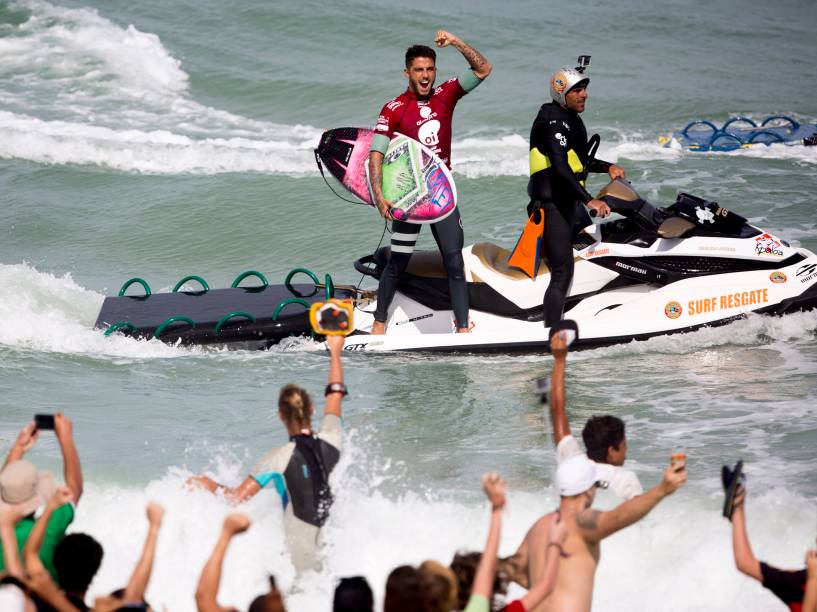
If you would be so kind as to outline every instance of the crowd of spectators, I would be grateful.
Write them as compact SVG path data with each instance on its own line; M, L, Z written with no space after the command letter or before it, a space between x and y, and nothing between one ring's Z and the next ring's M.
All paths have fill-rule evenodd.
M627 449L623 423L612 417L592 418L583 431L586 453L572 437L565 410L564 372L569 337L557 331L551 342L554 364L549 407L557 450L557 467L554 484L560 495L560 507L535 521L512 557L498 559L503 517L507 503L505 482L496 472L483 475L482 486L490 507L488 535L483 551L456 553L448 566L436 560L396 567L387 577L383 607L384 612L451 612L590 610L602 539L636 522L687 481L685 458L674 457L658 485L644 492L636 476L622 468ZM83 476L70 418L57 412L52 425L63 459L63 484L59 486L53 474L40 470L24 457L43 433L35 421L23 426L0 471L0 608L1 612L152 610L145 597L151 575L165 509L151 501L145 509L148 528L142 551L126 585L89 603L87 592L103 559L104 549L90 534L68 533L83 493ZM332 504L327 477L340 452L339 431L340 404L344 394L340 341L330 341L330 370L325 413L331 418L317 434L311 431L312 403L305 391L288 386L282 391L278 413L293 440L280 469L267 457L242 486L224 492L236 505L270 483L302 514L288 528L318 531ZM760 581L796 612L817 612L817 551L808 551L805 570L783 571L754 558L745 523L746 487L736 482L726 516L731 520L736 569ZM238 511L227 515L209 558L204 561L195 593L195 605L200 612L235 610L217 603L222 568L231 540L251 527L249 517ZM376 609L372 589L363 576L340 578L334 593L334 612L366 612ZM285 610L284 598L271 576L266 590L252 601L249 612L276 612ZM591 508L598 488L610 487L624 501L607 512ZM508 585L512 580L527 591L522 597L507 602ZM210 480L196 476L188 485L216 490L225 488ZM295 460L298 470L312 488L291 479L288 466ZM332 453L333 462L329 465L323 453ZM280 479L274 478L275 469L283 470ZM333 441L324 445L322 435Z

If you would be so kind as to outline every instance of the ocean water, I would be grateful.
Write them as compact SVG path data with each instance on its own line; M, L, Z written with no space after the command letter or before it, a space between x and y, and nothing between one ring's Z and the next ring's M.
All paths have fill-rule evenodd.
M336 282L358 282L350 262L375 248L383 228L374 211L340 202L325 187L311 155L320 133L331 126L372 125L382 104L405 88L401 55L412 42L430 43L438 26L456 32L491 59L495 72L457 108L452 157L468 242L514 243L524 220L528 131L551 71L585 53L593 55L586 125L603 136L599 156L623 165L643 195L664 206L682 189L717 201L799 246L817 250L817 148L777 145L730 153L696 154L658 147L657 138L695 119L788 114L802 121L817 122L812 72L817 12L808 0L786 0L762 8L737 1L536 3L529 0L414 2L410 9L366 0L278 2L0 0L0 452L35 412L64 410L73 420L88 487L74 526L102 541L107 555L90 592L102 594L124 584L137 558L145 530L144 505L153 498L168 508L148 600L166 610L192 610L196 580L228 508L222 500L183 489L187 475L205 472L230 485L242 480L258 456L286 439L274 413L278 388L296 381L320 396L326 377L326 356L306 339L264 352L192 349L104 336L91 329L103 300L131 276L144 276L155 290L169 290L182 275L200 274L214 287L227 286L242 270L259 269L274 283L298 265L332 275ZM750 317L726 327L571 355L568 367L569 413L577 430L590 415L610 411L627 421L631 465L651 487L672 451L689 455L690 483L638 525L605 542L595 593L596 610L777 610L782 606L757 584L740 576L732 564L728 523L720 517L719 466L744 458L748 475L750 535L758 557L784 567L799 567L817 532L815 457L817 433L817 312L775 318ZM555 461L548 426L531 384L551 367L547 355L485 356L347 355L344 362L351 394L345 404L346 452L335 477L336 505L324 535L322 570L297 577L284 547L279 502L265 491L246 505L254 526L230 545L219 601L245 607L274 573L292 610L327 610L337 577L365 574L379 599L391 568L483 546L488 517L478 481L484 470L500 470L512 490L501 553L511 554L533 520L558 502L550 483ZM43 435L30 458L58 471L59 451L52 436ZM466 68L456 49L443 49L437 58L441 80ZM422 232L421 246L433 248L430 232Z

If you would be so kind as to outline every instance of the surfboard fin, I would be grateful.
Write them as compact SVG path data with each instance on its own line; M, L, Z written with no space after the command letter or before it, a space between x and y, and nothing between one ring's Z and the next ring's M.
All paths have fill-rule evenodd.
M534 280L537 275L544 246L544 215L542 210L534 210L508 259L508 265L518 268Z

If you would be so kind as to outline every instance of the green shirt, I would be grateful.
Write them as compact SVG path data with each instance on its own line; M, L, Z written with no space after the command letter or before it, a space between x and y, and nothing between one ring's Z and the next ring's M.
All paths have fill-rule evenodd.
M52 514L47 525L46 532L39 555L44 565L56 582L57 580L56 572L53 563L54 552L58 543L62 540L68 527L74 519L74 508L72 504L68 503L57 508ZM18 548L22 561L22 554L24 546L36 522L35 517L31 515L20 520L15 529L18 544ZM0 571L5 570L3 555L0 553Z

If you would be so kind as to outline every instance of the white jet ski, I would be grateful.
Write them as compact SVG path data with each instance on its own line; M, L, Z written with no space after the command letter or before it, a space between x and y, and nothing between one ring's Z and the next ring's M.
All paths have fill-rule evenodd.
M591 348L725 324L750 313L783 314L817 307L817 255L805 249L792 247L784 240L751 225L743 217L714 203L682 192L668 208L658 208L641 198L627 181L613 180L598 194L620 217L586 227L574 241L575 273L566 302L564 317L576 321L580 332L573 349ZM549 329L543 326L542 300L549 281L549 270L543 261L534 280L508 263L509 250L492 243L478 243L462 249L469 291L471 334L454 334L454 318L449 301L447 277L438 251L415 251L391 304L386 335L370 335L376 303L373 292L362 292L355 315L355 331L346 338L346 351L429 351L502 352L547 350ZM389 246L354 263L357 270L377 279L387 260Z

